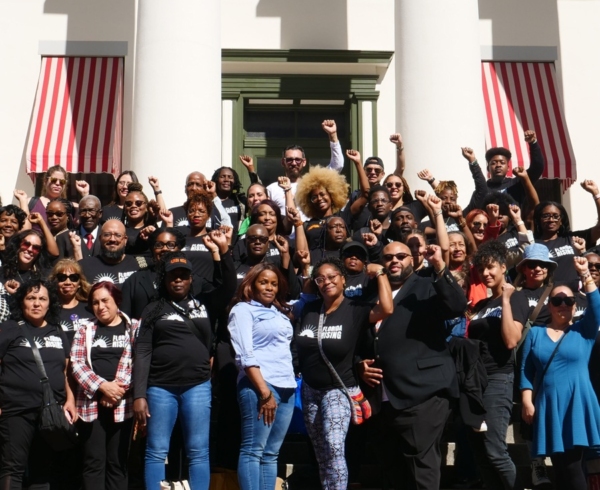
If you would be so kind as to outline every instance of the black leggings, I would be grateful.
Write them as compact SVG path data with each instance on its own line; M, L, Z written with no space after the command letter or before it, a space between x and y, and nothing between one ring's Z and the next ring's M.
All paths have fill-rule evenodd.
M587 484L582 464L584 447L576 447L561 453L556 453L551 456L553 466L556 477L556 488L559 490L587 490Z

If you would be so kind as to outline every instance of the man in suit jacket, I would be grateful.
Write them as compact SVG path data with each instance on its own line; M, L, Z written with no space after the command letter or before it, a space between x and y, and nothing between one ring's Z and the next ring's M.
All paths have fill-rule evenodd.
M412 488L427 490L439 488L441 459L439 444L446 420L450 413L451 400L459 396L455 365L447 347L444 320L462 315L467 306L466 296L444 265L440 247L433 245L427 248L426 258L434 270L434 279L421 277L413 273L411 250L403 243L393 242L384 247L382 263L387 269L394 296L394 313L367 332L369 351L358 366L361 378L376 391L373 407L380 425L385 469L395 489L406 488L406 483L412 480ZM407 473L402 475L397 471L400 455Z
M101 201L95 196L89 195L80 200L79 206L79 219L80 225L74 232L81 237L80 249L81 247L82 258L101 255L101 244L98 235L100 229L99 224L102 217ZM68 233L63 233L57 236L57 243L60 258L70 257L74 257L73 247Z

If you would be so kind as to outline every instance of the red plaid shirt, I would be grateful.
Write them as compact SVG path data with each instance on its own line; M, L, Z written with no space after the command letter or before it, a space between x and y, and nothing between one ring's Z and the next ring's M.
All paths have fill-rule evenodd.
M81 419L86 422L91 422L98 417L98 404L100 396L95 396L101 384L107 381L93 372L91 365L91 346L97 327L97 320L94 320L80 327L74 337L70 354L72 371L73 376L77 383L75 401L78 414ZM120 402L114 409L114 422L121 422L133 416L133 400L130 388L132 371L132 355L133 343L139 323L137 320L130 320L125 314L121 313L126 325L130 340L127 344L120 359L114 381L122 383L126 389L126 394Z

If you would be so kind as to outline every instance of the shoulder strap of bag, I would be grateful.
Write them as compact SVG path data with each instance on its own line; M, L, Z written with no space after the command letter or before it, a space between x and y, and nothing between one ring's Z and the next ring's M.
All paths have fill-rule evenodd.
M350 402L351 408L353 405L352 398L347 388L337 372L334 367L328 359L325 354L322 345L322 336L324 323L326 318L324 305L322 305L319 318L317 337L319 351L321 356L323 360L327 366L331 374L338 384Z
M24 321L19 321L18 323L22 329L22 333L30 345L36 364L41 375L41 382L47 382L48 378L41 356L39 350L36 345L35 342L30 335L27 329Z
M535 322L545 302L551 291L553 286L551 281L546 287L539 299L525 326L524 327L522 335L516 347L517 352L520 349L526 338L532 326Z
M570 331L570 327L565 330L563 335L558 341L547 363L546 364L538 382L537 383L537 388L541 386L545 375L555 356L562 342L569 332ZM535 388L533 391L532 399L535 400L535 396L537 391Z

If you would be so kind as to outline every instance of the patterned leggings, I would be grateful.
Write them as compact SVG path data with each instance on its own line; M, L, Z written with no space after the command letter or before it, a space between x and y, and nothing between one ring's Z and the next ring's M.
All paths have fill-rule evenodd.
M313 445L318 463L321 482L324 490L346 490L348 482L348 471L345 456L345 440L351 418L351 410L349 401L344 393L338 389L324 391L313 389L304 381L302 388L302 397L304 421L310 438Z

